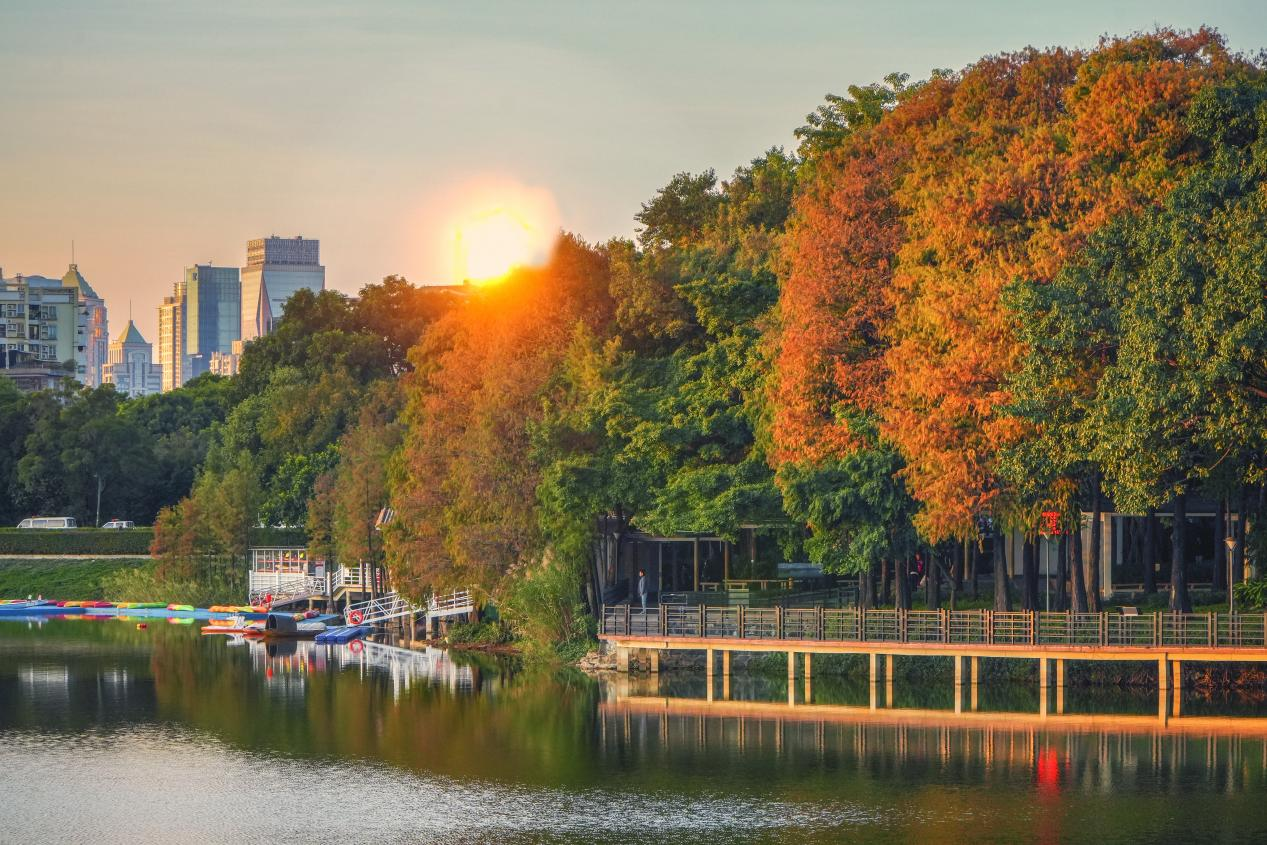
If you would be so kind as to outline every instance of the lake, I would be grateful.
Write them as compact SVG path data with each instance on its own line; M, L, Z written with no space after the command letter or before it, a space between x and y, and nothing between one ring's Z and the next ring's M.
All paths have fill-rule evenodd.
M1158 721L1157 695L1069 688L1061 717L1039 718L1037 691L1024 684L983 685L979 712L955 715L949 690L897 681L889 706L869 712L866 683L820 674L809 702L784 680L736 675L725 690L698 675L666 674L657 679L596 681L573 671L526 669L482 656L297 642L268 645L200 635L196 625L67 619L40 623L0 619L0 842L383 842L506 843L945 842L1267 842L1267 730L1257 700L1184 696L1182 720Z

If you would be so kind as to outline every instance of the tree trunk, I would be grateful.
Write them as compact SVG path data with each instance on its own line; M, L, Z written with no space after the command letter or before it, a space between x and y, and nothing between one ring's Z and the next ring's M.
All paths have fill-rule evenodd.
M1212 590L1221 591L1228 589L1227 576L1229 565L1229 551L1226 546L1225 538L1231 535L1228 529L1229 519L1226 499L1219 498L1216 521L1215 554L1211 584Z
M994 533L993 552L994 604L994 611L1008 611L1012 609L1008 583L1004 545L1004 535L996 529Z
M1155 510L1150 508L1147 512L1143 545L1143 588L1145 595L1154 595L1156 591L1156 554L1157 520Z
M896 607L899 609L910 610L910 595L909 562L906 558L900 562L894 561L895 568L894 577L896 588Z
M873 566L869 565L863 572L859 574L859 593L858 602L861 609L867 609L874 606L874 589Z
M949 605L952 611L957 609L958 596L963 586L963 573L966 566L969 549L967 541L964 541L956 553L951 575Z
M1069 549L1070 554L1069 565L1071 580L1070 595L1072 604L1071 610L1076 613L1083 613L1087 611L1082 549L1081 513L1079 508L1075 508L1075 527L1070 534Z
M1098 471L1092 477L1092 519L1090 537L1090 552L1087 556L1087 569L1085 581L1086 593L1086 604L1088 612L1101 612L1101 580L1100 576L1102 559L1102 501L1100 477Z
M1186 533L1186 493L1181 493L1174 498L1173 537L1171 567L1170 609L1176 612L1191 613L1191 603L1187 588L1186 577L1185 545Z
M1067 587L1068 571L1068 538L1066 533L1060 533L1057 548L1056 589L1053 610L1064 612L1068 607L1068 591Z
M890 586L892 571L894 567L890 560L886 559L881 562L881 588L880 605L887 606L892 603L892 596Z
M979 598L979 589L978 574L980 566L981 549L978 543L972 543L970 567L970 577L972 597L975 600Z
M1038 570L1035 545L1032 538L1026 536L1024 540L1023 547L1023 563L1022 561L1024 590L1023 601L1023 610L1039 610Z

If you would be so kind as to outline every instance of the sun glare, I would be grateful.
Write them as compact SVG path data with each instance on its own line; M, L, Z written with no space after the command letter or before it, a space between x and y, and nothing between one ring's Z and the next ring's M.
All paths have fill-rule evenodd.
M552 195L544 188L526 186L510 177L487 177L462 182L452 190L451 198L443 203L451 208L446 228L453 261L452 268L454 280L484 283L500 280L516 268L544 264L559 231L559 214Z
M514 269L534 262L540 236L533 225L511 210L504 208L496 208L479 213L459 226L457 232L457 251L463 277L473 282L485 282L499 279Z

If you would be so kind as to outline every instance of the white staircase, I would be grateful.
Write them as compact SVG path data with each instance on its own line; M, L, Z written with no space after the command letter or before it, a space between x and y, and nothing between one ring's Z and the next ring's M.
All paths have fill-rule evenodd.
M325 579L312 576L302 576L295 579L272 586L260 586L250 592L248 601L252 606L262 604L271 596L271 606L278 606L314 597L324 596L326 587Z

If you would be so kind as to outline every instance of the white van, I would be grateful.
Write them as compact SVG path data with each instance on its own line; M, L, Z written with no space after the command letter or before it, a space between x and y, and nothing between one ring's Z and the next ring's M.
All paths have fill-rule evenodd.
M126 530L135 528L134 521L113 519L100 526L106 530Z
M33 517L22 520L18 527L20 529L73 529L78 527L75 518L67 517Z

